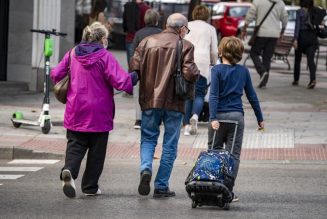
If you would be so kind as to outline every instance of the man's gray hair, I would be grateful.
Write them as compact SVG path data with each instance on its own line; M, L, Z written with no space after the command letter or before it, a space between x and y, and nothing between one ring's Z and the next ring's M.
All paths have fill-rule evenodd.
M166 25L167 27L178 28L183 26L187 26L188 25L188 21L186 17L183 15L179 13L173 13L175 14L171 14L168 18L167 21L167 25Z

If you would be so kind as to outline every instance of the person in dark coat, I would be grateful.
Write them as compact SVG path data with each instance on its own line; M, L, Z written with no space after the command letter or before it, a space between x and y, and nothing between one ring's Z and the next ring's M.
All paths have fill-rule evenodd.
M308 89L313 89L316 85L316 64L314 60L315 54L319 47L318 39L317 34L314 27L315 25L319 25L322 19L318 20L319 19L316 15L315 11L318 11L314 6L313 0L301 0L300 5L301 9L297 10L296 16L296 20L294 38L295 57L294 68L294 80L292 83L293 86L298 86L299 84L301 64L302 54L306 54L310 75L310 81L307 86Z
M148 9L145 14L144 18L144 22L146 26L135 33L135 36L132 45L132 56L134 53L135 49L143 39L151 35L159 33L163 30L159 28L158 27L159 13L156 11L152 9ZM136 120L134 126L135 129L140 129L141 127L141 111L140 106L138 102L138 93L139 91L138 86L136 86L134 92L136 96L135 101L136 116Z

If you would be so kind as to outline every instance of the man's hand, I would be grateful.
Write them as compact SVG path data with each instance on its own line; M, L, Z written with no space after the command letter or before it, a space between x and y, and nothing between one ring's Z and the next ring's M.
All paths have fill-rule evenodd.
M218 130L218 129L220 125L221 124L217 121L219 120L215 120L211 122L211 125L214 130Z
M298 43L296 39L293 43L293 46L296 50L298 47Z

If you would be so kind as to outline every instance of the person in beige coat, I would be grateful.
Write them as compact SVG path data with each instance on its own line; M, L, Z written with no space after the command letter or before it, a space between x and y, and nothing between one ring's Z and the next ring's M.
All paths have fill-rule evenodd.
M195 96L193 100L187 100L185 103L185 110L184 123L185 127L184 131L184 135L195 135L197 132L197 126L199 115L202 110L207 89L208 79L210 73L209 66L216 64L218 57L218 44L216 31L214 27L207 22L209 18L210 14L209 9L203 5L199 5L194 8L192 15L193 21L187 23L191 32L184 38L191 42L194 46L194 60L197 66L200 71L200 76L196 83L195 92Z

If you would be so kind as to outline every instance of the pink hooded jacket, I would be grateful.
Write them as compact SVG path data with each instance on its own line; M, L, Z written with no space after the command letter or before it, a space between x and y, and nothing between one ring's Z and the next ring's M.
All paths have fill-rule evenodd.
M95 49L91 52L80 55L76 55L76 52L71 52L70 69L71 67L70 78L70 85L67 94L67 100L64 118L64 127L72 131L87 132L106 132L113 129L113 121L115 113L115 107L113 95L114 93L114 88L132 94L133 89L132 80L129 74L123 70L112 54L105 49L101 48L102 49ZM66 74L69 63L69 52L67 52L62 60L56 67L52 69L50 77L55 84L62 79ZM83 45L88 46L92 47L92 45ZM79 46L84 46L80 44Z

